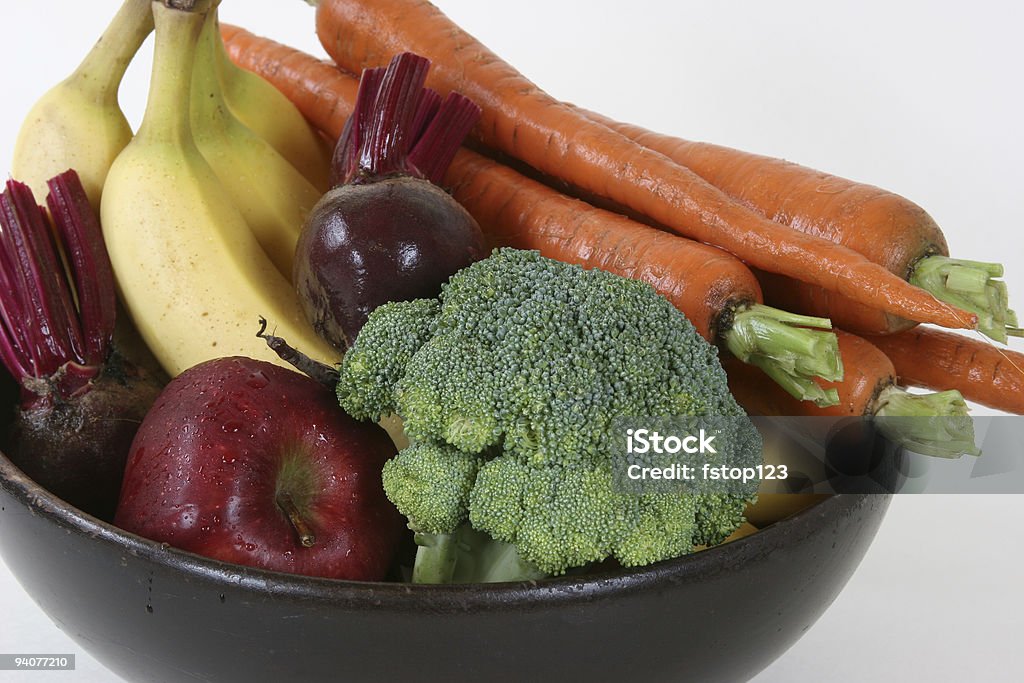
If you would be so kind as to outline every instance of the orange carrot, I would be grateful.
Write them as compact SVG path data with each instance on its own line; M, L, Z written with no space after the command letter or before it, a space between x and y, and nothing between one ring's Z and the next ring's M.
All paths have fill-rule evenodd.
M843 380L827 384L838 392L839 403L827 407L805 406L778 391L771 384L766 375L755 368L726 362L731 392L750 414L763 415L854 416L873 416L878 406L876 401L882 392L896 384L897 375L892 363L879 349L862 338L836 329L845 370Z
M494 244L541 251L544 256L648 282L691 320L700 334L748 362L756 362L795 395L824 404L834 399L830 392L821 390L811 377L841 377L834 335L792 326L828 326L828 320L796 316L760 305L762 293L748 267L725 251L651 228L570 198L499 163L463 148L457 153L444 179L455 197L471 213ZM358 82L351 76L295 50L226 25L222 30L229 55L241 66L260 74L288 95L314 125L337 137L354 105Z
M901 380L909 385L929 388L954 386L969 400L997 409L1018 414L1024 414L1024 354L999 348L981 340L958 334L920 327L897 335L870 337L871 341L890 357Z
M1001 341L1018 332L1016 320L997 290L1004 284L987 283L992 292L982 290L982 295L965 301L962 292L951 291L948 277L929 278L926 274L938 264L948 269L953 265L989 271L994 265L946 259L950 252L940 228L924 209L904 197L877 187L841 178L777 158L753 154L709 143L695 142L657 133L581 109L583 114L686 167L743 204L773 220L802 231L848 246L896 275L926 288L939 298L978 314L982 320L979 329ZM767 301L786 308L831 318L837 326L863 334L888 334L912 328L916 323L861 304L835 292L795 283L787 277L766 273L760 277Z
M728 359L723 362L728 374L730 391L751 415L825 417L841 418L854 417L882 418L880 425L894 440L901 441L918 453L946 456L957 456L965 452L977 452L974 445L973 424L964 418L967 414L967 406L960 392L949 388L948 384L937 394L911 394L897 384L897 375L893 363L880 349L865 339L836 329L845 374L841 381L822 383L837 392L839 399L835 405L822 407L794 400L771 382L756 367L735 363ZM829 431L830 421L806 425L816 438ZM949 418L937 426L934 417Z
M457 91L475 101L485 112L475 132L479 140L544 172L628 207L686 236L722 247L752 265L839 292L862 303L909 319L952 327L975 327L977 316L940 301L846 247L796 231L757 214L680 165L633 142L547 95L461 29L426 0L321 0L317 10L317 30L324 48L341 67L353 72L381 65L395 53L407 50L426 56L433 64L428 84L442 92Z

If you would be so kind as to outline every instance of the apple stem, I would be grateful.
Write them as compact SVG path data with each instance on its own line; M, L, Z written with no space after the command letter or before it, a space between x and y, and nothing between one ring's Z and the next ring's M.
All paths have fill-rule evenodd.
M276 502L286 516L295 531L301 545L306 548L312 547L316 541L315 535L306 523L290 494L286 493L279 493L276 498Z
M256 336L265 340L269 348L277 354L280 358L308 376L332 391L335 391L339 380L339 373L335 368L312 359L291 346L282 338L266 333L267 321L264 317L260 316L260 328Z

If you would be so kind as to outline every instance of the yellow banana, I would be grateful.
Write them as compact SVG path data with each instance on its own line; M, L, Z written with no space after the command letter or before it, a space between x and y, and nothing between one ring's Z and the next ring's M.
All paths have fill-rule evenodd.
M193 76L192 127L195 140L200 152L216 174L229 197L239 209L259 243L277 268L290 282L292 264L299 234L309 212L323 194L268 143L238 121L225 104L217 76L216 65L219 36L212 13L200 36Z
M12 163L12 175L29 185L37 197L46 197L46 180L70 168L76 169L94 209L98 210L104 180L113 161L133 136L130 126L118 105L117 92L127 66L152 29L152 15L149 0L126 0L102 36L73 73L42 96L26 117L16 141Z
M216 40L216 61L225 99L235 117L273 147L322 193L328 189L331 150L328 144L306 120L288 98L261 77L238 66L232 62L221 40ZM220 36L219 25L214 33Z
M290 283L275 269L193 142L190 119L191 77L197 43L206 12L171 9L156 1L152 6L157 28L154 64L147 107L138 134L116 159L108 175L101 206L103 231L123 299L146 343L171 377L199 362L219 356L244 355L283 364L256 335L260 314L269 319L279 335L307 354L323 362L335 362L338 353L318 338L304 319Z

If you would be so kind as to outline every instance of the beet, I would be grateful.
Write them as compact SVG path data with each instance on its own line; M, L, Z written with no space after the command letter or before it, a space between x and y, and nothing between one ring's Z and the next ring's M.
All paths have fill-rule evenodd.
M476 222L462 206L438 186L458 148L478 118L481 110L466 98L454 93L444 99L423 85L430 62L409 52L396 56L387 68L369 69L362 76L355 109L336 148L332 169L334 186L311 211L297 246L293 278L305 315L323 338L343 352L352 342L371 311L385 302L438 296L442 284L457 271L486 256L485 238Z
M97 221L76 173L70 170L49 181L50 193L47 200L54 223L52 230L47 215L25 184L10 180L0 198L0 357L20 388L20 398L4 448L12 462L42 486L82 510L107 521L113 518L130 443L146 411L161 391L158 380L128 362L112 349L116 304L113 275Z
M50 393L50 400L37 401L17 411L12 427L7 455L24 473L56 495L79 508L108 521L113 518L129 449L136 432L149 408L159 393L160 387L131 367L115 362L107 365L101 374L90 382L90 390L71 401L60 398L48 382L39 382L39 387Z

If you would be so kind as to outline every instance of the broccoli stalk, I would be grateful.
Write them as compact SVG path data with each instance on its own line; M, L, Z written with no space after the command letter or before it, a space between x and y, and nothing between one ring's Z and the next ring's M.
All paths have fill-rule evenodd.
M495 540L486 534L473 530L470 525L464 524L449 534L415 533L415 541L418 547L412 578L413 583L486 583L537 580L548 575L532 564L523 560L513 545Z
M831 329L830 319L793 314L761 304L755 304L735 313L731 326L721 335L728 350L741 361L758 366L789 393L799 400L810 400L822 407L839 404L838 393L835 389L824 390L813 378L819 377L829 381L840 381L844 375L836 334L821 331Z

